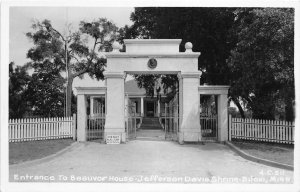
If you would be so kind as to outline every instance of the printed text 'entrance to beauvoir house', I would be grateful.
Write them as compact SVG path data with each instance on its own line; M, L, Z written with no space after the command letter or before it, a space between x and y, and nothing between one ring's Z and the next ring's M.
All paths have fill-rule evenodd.
M126 74L176 74L179 80L178 107L178 119L177 139L180 143L201 141L200 110L200 94L206 94L217 95L218 107L218 117L217 121L218 137L218 141L224 141L228 139L227 110L227 100L228 86L200 86L200 81L201 73L198 69L198 58L201 52L192 52L192 43L188 42L185 45L185 52L179 52L180 39L125 39L126 52L119 52L120 46L118 43L114 43L112 52L106 53L107 63L106 71L104 73L106 83L106 87L76 87L77 95L77 111L78 115L77 128L77 141L87 141L87 125L88 117L86 111L86 97L91 96L104 95L105 99L105 123L103 123L103 133L102 135L105 140L113 138L120 138L120 142L125 142L127 138L128 134L125 121L126 112L124 81Z

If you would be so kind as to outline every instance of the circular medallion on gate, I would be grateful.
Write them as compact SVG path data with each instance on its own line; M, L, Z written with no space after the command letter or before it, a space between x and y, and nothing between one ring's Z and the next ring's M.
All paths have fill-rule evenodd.
M150 69L155 69L157 66L157 60L153 58L151 58L149 59L147 64Z

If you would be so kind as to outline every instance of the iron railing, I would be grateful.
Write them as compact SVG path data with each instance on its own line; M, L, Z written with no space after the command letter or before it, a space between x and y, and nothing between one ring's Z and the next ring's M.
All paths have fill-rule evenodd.
M125 130L127 138L128 139L135 139L137 136L137 130L140 126L142 122L142 117L140 113L136 113L135 110L136 107L134 103L133 105L126 105L126 110L125 110L127 113L125 117Z
M218 121L217 123L218 116L215 114L200 113L200 122L201 130L202 140L217 140L218 132Z
M163 113L161 113L160 119L160 123L162 124L165 134L165 139L177 140L177 135L179 131L179 121L178 108L179 106L175 104L170 104L172 105L165 104L165 108Z
M105 115L103 114L99 115L88 116L88 124L86 132L87 137L87 141L98 139L104 140L104 133L105 119Z

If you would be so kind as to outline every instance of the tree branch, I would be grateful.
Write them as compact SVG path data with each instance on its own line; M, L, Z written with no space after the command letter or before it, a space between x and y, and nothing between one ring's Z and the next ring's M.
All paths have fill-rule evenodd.
M87 72L88 67L87 69L87 67L83 69L73 74L72 73L72 78L74 78L83 74L86 72Z
M69 54L72 58L76 59L79 64L80 62L77 57L76 57L73 55Z
M98 38L95 38L94 45L93 44L92 54L90 58L87 57L87 66L83 69L73 74L69 74L73 77L71 78L74 78L83 74L88 71L88 70L92 63L92 61L94 58L94 54L96 47L99 42L98 43ZM77 58L73 56L73 58L74 58L79 62Z
M96 46L98 42L96 41L99 39L95 38L95 40L93 48L93 53L95 50Z
M61 35L61 33L51 26L51 30L52 30L58 34L62 39L65 43L66 42L65 38Z
M70 56L73 51L72 48L69 52L68 50L68 53Z
M91 64L93 59L94 59L94 54L97 43L97 38L95 38L94 47L93 45L92 53L93 53L91 57L92 58L88 58L86 69L90 67ZM83 71L85 72L88 70Z
M237 98L233 97L231 98L232 100L238 108L241 116L242 118L246 118L245 117L244 111L239 102Z

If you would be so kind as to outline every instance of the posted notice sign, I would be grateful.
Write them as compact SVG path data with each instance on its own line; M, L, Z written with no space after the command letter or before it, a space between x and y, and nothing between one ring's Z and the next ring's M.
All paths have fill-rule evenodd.
M107 135L106 138L106 144L120 144L120 139L121 141L120 135Z

